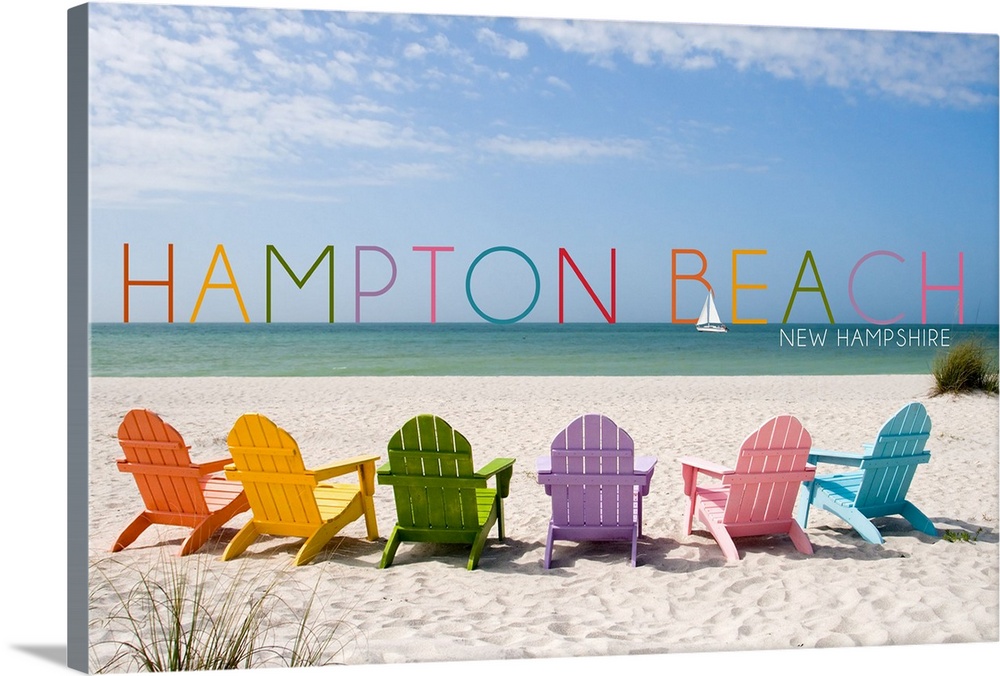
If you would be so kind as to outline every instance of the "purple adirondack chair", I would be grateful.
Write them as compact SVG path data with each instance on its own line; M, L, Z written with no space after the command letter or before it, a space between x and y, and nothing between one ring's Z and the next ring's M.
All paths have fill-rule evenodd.
M648 493L656 458L643 456L635 457L633 439L607 417L599 414L588 414L578 418L556 436L551 445L550 455L537 459L538 481L552 498L552 517L549 524L544 561L545 568L550 568L554 540L589 541L632 541L631 564L636 565L637 540L641 535L642 497Z

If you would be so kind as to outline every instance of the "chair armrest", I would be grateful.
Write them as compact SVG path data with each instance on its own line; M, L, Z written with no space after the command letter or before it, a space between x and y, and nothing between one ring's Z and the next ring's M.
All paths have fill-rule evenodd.
M707 474L716 478L720 478L726 474L736 471L723 465L696 457L687 456L680 459L682 466L691 467L700 472Z
M356 456L335 462L307 471L307 473L311 472L315 477L319 481L343 475L356 470L366 463L371 465L374 471L374 462L381 458L377 455L369 455L365 456Z
M657 458L650 456L636 456L633 461L633 470L635 474L640 474L644 475L645 479L644 483L640 485L640 491L643 496L648 495L650 489L651 479L657 462Z
M544 456L539 456L536 460L536 473L551 473L551 456L546 455Z
M817 449L812 449L808 456L808 462L817 466L820 462L848 466L859 467L865 456L860 454L837 451L832 451Z
M495 475L497 483L497 489L501 499L506 498L509 493L509 486L512 476L515 459L509 458L496 458L475 473L475 477L485 479Z
M697 483L697 476L699 472L721 479L725 475L733 473L735 470L719 464L696 457L686 456L681 459L684 484L684 494L693 498L695 487Z
M201 474L210 474L222 471L226 468L226 466L233 463L232 457L211 461L199 464L198 468Z
M313 475L317 481L320 481L349 473L357 470L359 484L364 495L374 495L375 485L375 462L381 458L377 455L353 456L352 457L317 468L308 473Z
M635 456L633 462L634 472L638 474L645 474L649 473L651 474L657 462L657 458L650 456Z
M548 455L536 457L536 478L539 483L541 483L541 476L551 474L551 456ZM544 484L545 491L547 495L552 495L552 490L551 485Z

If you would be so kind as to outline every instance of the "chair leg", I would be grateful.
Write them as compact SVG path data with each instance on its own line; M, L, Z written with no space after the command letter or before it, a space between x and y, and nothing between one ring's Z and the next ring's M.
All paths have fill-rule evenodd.
M692 532L693 520L694 516L697 494L696 490L692 490L686 512L685 517L686 530L685 533L689 536Z
M632 546L631 551L631 564L633 568L636 567L637 550L638 530L638 523L634 524L633 525Z
M638 487L636 487L636 497L637 501L636 512L636 521L638 528L637 534L640 538L642 535L642 494Z
M394 528L388 540L378 567L382 569L387 567L391 564L397 549L401 541L401 536L399 531L399 527L397 524Z
M502 500L498 494L495 500L496 500L495 504L497 513L498 540L502 542L505 538L503 504Z
M730 561L738 562L740 558L738 551L730 534L721 523L702 518L702 520L706 525L713 536L716 540L727 560Z
M550 568L553 544L554 536L554 526L551 520L550 519L544 557L544 568L548 569Z
M373 499L370 495L362 494L362 507L366 526L367 538L370 542L378 539L379 535Z
M354 520L342 514L336 518L323 524L311 535L305 541L298 551L293 564L297 566L308 564L344 526Z
M243 492L238 497L221 509L213 513L194 529L182 545L179 556L185 556L196 551L207 542L218 529L236 515L249 509L249 505Z
M121 533L113 545L110 551L115 552L122 550L137 539L138 537L152 522L147 513L143 512L136 517Z
M475 538L467 565L467 570L474 570L477 566L493 523L497 518L496 510L499 501L494 504L494 509L491 513Z
M259 535L257 528L253 521L249 521L240 529L227 546L222 555L222 560L227 561L239 556Z
M199 525L195 527L184 541L178 553L178 556L186 556L198 550L224 522L220 517L219 513L216 513L203 520Z
M800 487L797 500L798 501L795 518L799 526L804 530L807 526L808 518L812 500L812 482L803 482Z
M873 544L883 544L884 540L876 527L861 511L854 507L848 507L836 501L821 487L813 487L810 503L815 502L815 506L823 509L842 519L855 529L858 534L865 540Z
M792 520L790 526L789 535L794 545L799 552L812 555L814 552L813 548L806 534L796 521Z
M841 518L851 525L864 540L873 544L884 544L884 540L878 530L868 517L855 508L840 508L832 504L825 504L824 508Z
M937 537L938 533L936 528L928 517L914 505L909 501L904 501L900 514L916 529L929 535Z

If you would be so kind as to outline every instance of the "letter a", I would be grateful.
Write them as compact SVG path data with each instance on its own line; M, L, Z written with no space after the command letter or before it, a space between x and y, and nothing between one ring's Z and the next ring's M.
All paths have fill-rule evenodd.
M803 259L802 265L798 274L786 311L782 320L783 324L787 322L797 294L799 291L808 292L816 292L820 293L827 315L831 324L835 323L823 286L819 273L812 254L811 250L807 250ZM816 287L804 287L800 286L807 262L811 267L816 283Z
M223 245L219 244L216 248L192 314L190 322L195 322L207 289L232 289L234 293L245 323L249 323L250 321L226 254ZM220 256L224 264L229 281L227 284L213 283L211 281L216 264Z

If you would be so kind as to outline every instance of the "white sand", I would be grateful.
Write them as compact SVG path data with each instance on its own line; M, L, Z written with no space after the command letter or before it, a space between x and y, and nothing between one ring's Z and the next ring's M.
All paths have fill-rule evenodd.
M998 399L986 395L930 397L927 376L826 377L498 378L96 378L91 380L90 537L94 659L105 660L122 637L104 622L118 603L109 585L126 592L144 570L155 578L172 564L224 590L242 575L245 589L278 580L277 594L292 608L272 612L276 624L298 612L316 589L315 626L336 626L337 663L357 664L843 646L998 641ZM117 471L116 428L128 408L151 408L180 431L198 462L226 455L225 434L241 413L263 412L297 439L308 467L360 453L380 453L397 427L416 413L436 413L470 438L478 467L499 455L517 458L506 514L506 542L488 541L477 571L465 571L468 547L402 544L390 569L376 567L395 520L391 490L378 486L375 499L381 540L367 543L362 522L349 525L310 566L291 566L299 539L262 537L232 563L218 560L227 541L249 516L241 514L196 554L180 560L173 556L187 531L155 525L126 550L111 556L106 549L142 506L132 478ZM730 465L741 440L772 414L794 413L810 432L817 448L857 451L898 408L912 400L924 402L932 419L931 462L919 468L908 497L940 528L979 534L975 543L951 542L919 534L898 517L876 520L887 542L882 547L866 543L844 523L822 511L813 512L807 531L816 553L800 555L785 536L736 541L743 559L727 565L719 547L704 531L683 534L684 499L678 458L692 454ZM645 509L637 568L630 566L627 543L556 544L551 571L541 568L550 505L533 472L535 458L545 453L553 436L577 415L604 412L632 435L638 453L659 458ZM276 628L272 643L291 644L296 628L293 622Z

